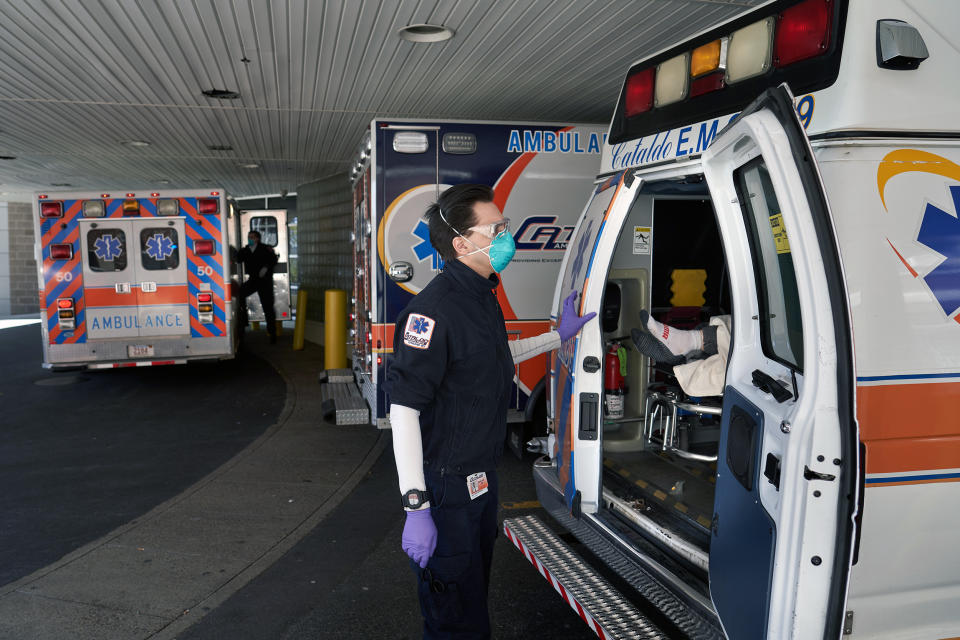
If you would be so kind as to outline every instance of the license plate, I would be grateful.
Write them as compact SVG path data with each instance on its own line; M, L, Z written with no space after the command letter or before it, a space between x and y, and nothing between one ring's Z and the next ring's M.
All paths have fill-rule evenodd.
M154 357L154 347L151 345L128 345L128 357L133 358Z

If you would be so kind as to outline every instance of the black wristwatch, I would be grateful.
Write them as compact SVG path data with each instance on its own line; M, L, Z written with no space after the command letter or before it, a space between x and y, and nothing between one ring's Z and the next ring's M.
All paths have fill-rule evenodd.
M428 490L411 489L401 496L401 502L404 508L419 509L425 503L430 501L432 496Z

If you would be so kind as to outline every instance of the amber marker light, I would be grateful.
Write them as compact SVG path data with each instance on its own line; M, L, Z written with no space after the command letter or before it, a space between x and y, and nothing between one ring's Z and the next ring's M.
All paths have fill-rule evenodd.
M720 64L721 40L715 40L694 49L691 54L690 75L695 78L718 69Z

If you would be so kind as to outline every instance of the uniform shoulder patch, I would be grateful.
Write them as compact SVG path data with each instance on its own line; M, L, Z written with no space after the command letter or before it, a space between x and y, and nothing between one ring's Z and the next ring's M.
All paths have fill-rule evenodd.
M411 313L408 318L404 329L403 340L404 344L419 349L425 349L429 348L433 332L436 325L435 321L431 318L422 314Z

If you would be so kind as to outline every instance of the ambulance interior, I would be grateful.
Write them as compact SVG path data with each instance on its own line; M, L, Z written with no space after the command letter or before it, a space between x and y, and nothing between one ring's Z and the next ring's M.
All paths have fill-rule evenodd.
M601 314L604 343L603 503L656 550L680 548L681 565L705 578L714 496L714 480L719 439L721 397L689 397L682 391L670 367L653 362L637 351L629 334L640 325L640 310L647 310L656 319L676 328L693 329L730 309L730 291L719 230L704 183L697 181L688 184L672 185L662 194L654 184L638 195L629 212L609 268ZM607 393L619 385L623 387L622 399ZM622 380L609 369L619 364Z

